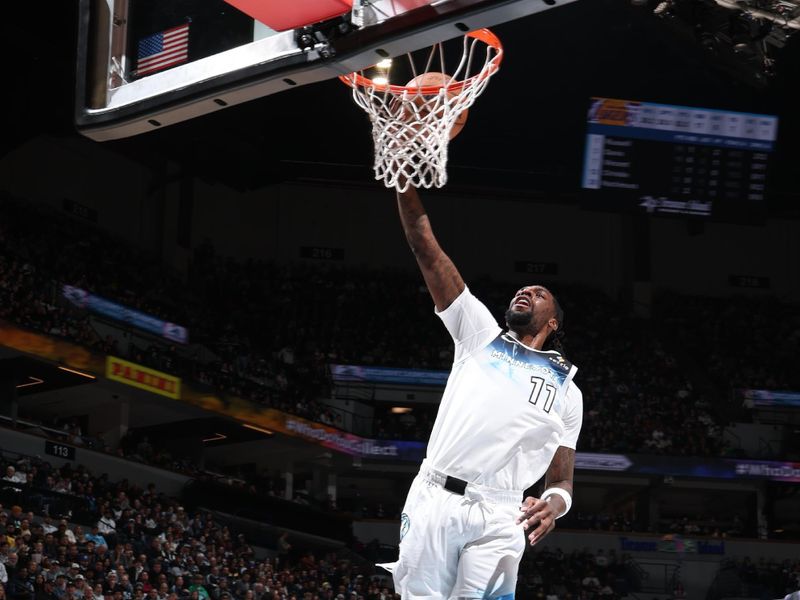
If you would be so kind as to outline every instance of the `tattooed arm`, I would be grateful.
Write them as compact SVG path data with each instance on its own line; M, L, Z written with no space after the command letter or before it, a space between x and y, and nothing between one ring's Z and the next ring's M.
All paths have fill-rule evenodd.
M523 524L523 528L527 530L535 525L539 525L527 536L532 546L555 528L555 520L566 512L567 505L564 499L557 493L549 493L538 499L531 497L526 498L522 507L523 514L518 518L518 523ZM573 491L573 476L575 456L575 450L561 445L557 450L546 473L545 489L559 488L564 490L571 498Z
M438 311L444 310L461 294L465 286L464 281L450 258L444 253L434 235L427 215L415 188L411 187L405 192L398 192L397 199L400 218L408 242L420 268L425 281Z

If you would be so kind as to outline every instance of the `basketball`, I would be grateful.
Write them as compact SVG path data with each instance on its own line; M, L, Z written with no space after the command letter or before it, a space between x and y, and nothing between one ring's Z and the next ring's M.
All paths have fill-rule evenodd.
M413 88L418 88L432 86L444 86L452 77L442 72L426 72L414 78L406 84L406 87ZM468 115L468 109L464 109L457 117L449 133L449 139L451 140L459 134L465 125ZM422 107L427 96L420 96L412 99L418 106ZM448 97L452 98L456 96L458 92L448 92ZM425 109L421 108L421 111Z

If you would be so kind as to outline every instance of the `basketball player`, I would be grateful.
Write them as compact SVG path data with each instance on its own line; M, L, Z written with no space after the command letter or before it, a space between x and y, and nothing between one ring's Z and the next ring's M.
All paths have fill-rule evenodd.
M412 484L401 517L401 537L399 561L382 566L392 571L396 589L403 598L474 598L513 599L518 567L527 540L532 546L547 535L572 504L574 451L582 423L582 393L572 381L576 368L555 350L547 350L563 323L563 313L553 293L538 284L524 287L513 296L506 314L507 333L499 327L487 308L471 294L453 263L440 247L415 188L397 195L401 224L434 302L436 311L455 341L454 362L429 441L426 458ZM521 503L524 490L540 479L546 474L546 488L540 498L528 497Z

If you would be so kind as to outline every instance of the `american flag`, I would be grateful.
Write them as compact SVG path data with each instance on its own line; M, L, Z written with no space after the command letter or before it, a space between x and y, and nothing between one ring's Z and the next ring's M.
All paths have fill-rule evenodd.
M140 40L138 44L138 51L136 71L136 76L144 76L173 66L188 60L189 22L154 34Z

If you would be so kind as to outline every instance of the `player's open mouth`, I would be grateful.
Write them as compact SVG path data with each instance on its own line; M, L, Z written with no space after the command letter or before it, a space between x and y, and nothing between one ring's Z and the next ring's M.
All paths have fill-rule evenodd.
M513 303L512 302L512 307L518 307L527 309L531 306L530 302L527 298L523 297L522 297L515 299Z

